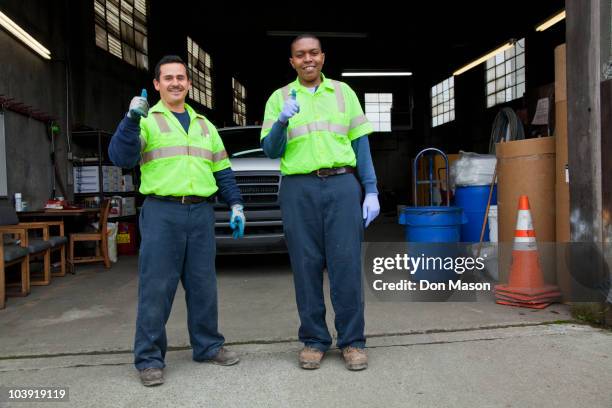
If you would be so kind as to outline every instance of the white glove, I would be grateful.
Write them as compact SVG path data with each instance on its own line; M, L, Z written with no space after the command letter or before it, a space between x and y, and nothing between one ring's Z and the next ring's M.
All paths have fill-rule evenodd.
M368 193L365 197L363 204L362 210L362 214L365 224L366 229L372 221L379 215L380 211L380 207L378 199L378 194L374 193Z

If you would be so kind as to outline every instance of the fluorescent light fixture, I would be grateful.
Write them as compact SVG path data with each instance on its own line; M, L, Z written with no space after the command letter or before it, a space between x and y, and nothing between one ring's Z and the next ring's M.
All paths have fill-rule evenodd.
M267 36L276 37L296 37L299 35L307 33L314 35L321 38L368 38L368 33L350 32L315 32L293 31L267 31L266 34Z
M559 12L538 26L536 27L536 31L540 32L545 30L566 18L566 11L564 10L560 12Z
M4 13L0 12L0 25L2 26L9 32L16 37L42 57L46 59L51 59L50 51L37 41L7 16Z
M367 72L344 72L340 75L343 77L391 77L408 76L412 76L412 72L405 71L401 72Z
M462 67L454 72L453 71L453 76L457 76L482 63L487 61L490 58L514 46L515 40L509 40L508 42L477 59Z

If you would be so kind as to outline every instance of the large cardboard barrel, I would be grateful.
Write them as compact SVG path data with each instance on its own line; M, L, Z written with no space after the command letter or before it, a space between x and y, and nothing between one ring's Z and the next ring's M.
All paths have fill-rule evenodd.
M556 283L556 277L554 248L556 219L555 212L555 167L556 163L555 152L555 137L550 137L539 138L497 143L496 149L498 172L498 230L500 247L499 252L499 263L500 281L507 282L517 216L518 204L520 195L527 195L529 199L534 226L539 249L542 269L547 283Z

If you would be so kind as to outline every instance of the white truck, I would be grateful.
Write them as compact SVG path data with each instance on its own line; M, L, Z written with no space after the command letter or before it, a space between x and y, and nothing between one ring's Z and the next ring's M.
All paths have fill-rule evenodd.
M218 254L253 253L278 253L287 251L284 237L279 200L279 192L282 179L280 171L280 159L268 159L259 145L261 126L225 127L218 130L230 158L233 170L244 201L246 224L245 233L242 239L233 240L229 222L229 208L217 197L215 207L215 230Z

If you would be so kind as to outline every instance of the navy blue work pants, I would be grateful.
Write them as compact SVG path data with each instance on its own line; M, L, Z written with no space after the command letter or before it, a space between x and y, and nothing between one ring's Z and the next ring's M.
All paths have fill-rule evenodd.
M283 177L280 194L283 223L293 271L297 305L300 319L299 338L305 345L325 351L330 347L332 340L325 321L326 311L323 290L323 269L327 268L330 284L331 299L335 314L335 326L338 336L336 345L340 348L348 346L363 348L365 344L363 283L361 271L361 244L363 236L363 222L361 208L362 194L360 184L352 173L321 178L313 175L295 175Z
M134 350L136 368L140 370L151 367L163 369L167 343L165 326L169 317L178 282L182 283L185 293L187 307L189 336L193 352L193 359L197 361L207 360L215 356L224 342L224 338L218 331L217 286L215 266L216 249L214 231L214 223L215 219L212 204L206 202L195 204L185 204L151 198L146 198L139 219L140 223L141 241L139 263L138 313L137 317Z

